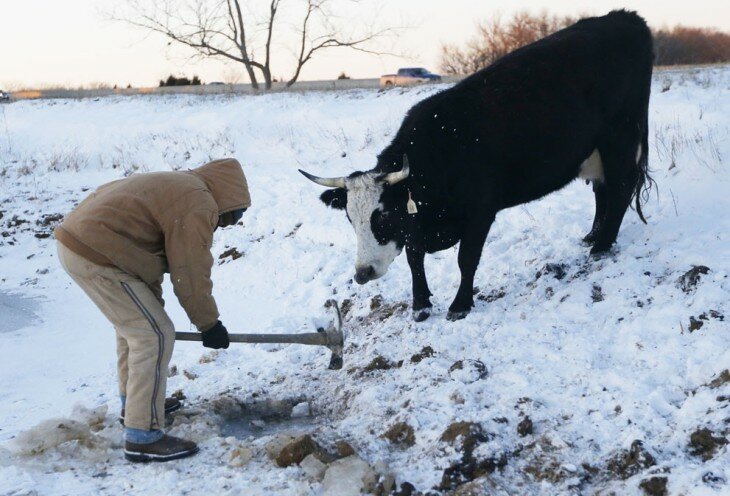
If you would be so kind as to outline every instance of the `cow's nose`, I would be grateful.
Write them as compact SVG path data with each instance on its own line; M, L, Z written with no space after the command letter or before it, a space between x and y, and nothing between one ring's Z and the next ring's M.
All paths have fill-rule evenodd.
M375 272L373 265L367 265L369 266L359 267L356 269L355 280L358 284L364 284L373 279Z

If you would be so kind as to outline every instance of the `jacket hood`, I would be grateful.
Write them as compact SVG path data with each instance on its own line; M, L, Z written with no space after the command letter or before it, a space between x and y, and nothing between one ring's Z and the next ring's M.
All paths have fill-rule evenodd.
M241 165L236 159L219 159L206 164L190 171L202 179L212 194L218 206L219 215L238 209L251 207L251 200L246 179Z

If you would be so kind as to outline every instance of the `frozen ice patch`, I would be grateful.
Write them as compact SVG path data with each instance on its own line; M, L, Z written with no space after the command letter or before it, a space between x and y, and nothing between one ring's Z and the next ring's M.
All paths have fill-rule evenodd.
M18 294L4 292L0 291L0 313L3 317L0 321L0 333L10 332L27 327L35 322L40 319L35 312L38 308L39 304L37 298L31 298Z

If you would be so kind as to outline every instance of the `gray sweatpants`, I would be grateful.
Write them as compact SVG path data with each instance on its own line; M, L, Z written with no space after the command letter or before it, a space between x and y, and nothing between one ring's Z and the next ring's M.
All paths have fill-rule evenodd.
M145 430L160 429L164 426L164 405L168 366L173 350L175 333L173 324L164 310L160 285L150 286L140 279L117 268L97 265L76 254L61 243L57 243L60 263L73 280L78 284L112 324L116 330L118 359L117 364L120 395L126 396L125 427Z

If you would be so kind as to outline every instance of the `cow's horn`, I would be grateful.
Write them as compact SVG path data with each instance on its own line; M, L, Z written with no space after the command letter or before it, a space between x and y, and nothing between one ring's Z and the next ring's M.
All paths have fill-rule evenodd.
M345 177L323 178L316 176L310 174L303 170L299 169L300 173L310 180L320 185L331 188L345 188Z
M404 154L403 159L403 165L401 170L397 172L393 172L388 174L384 177L384 181L390 185L393 185L405 179L409 176L410 171L409 166L407 155Z

